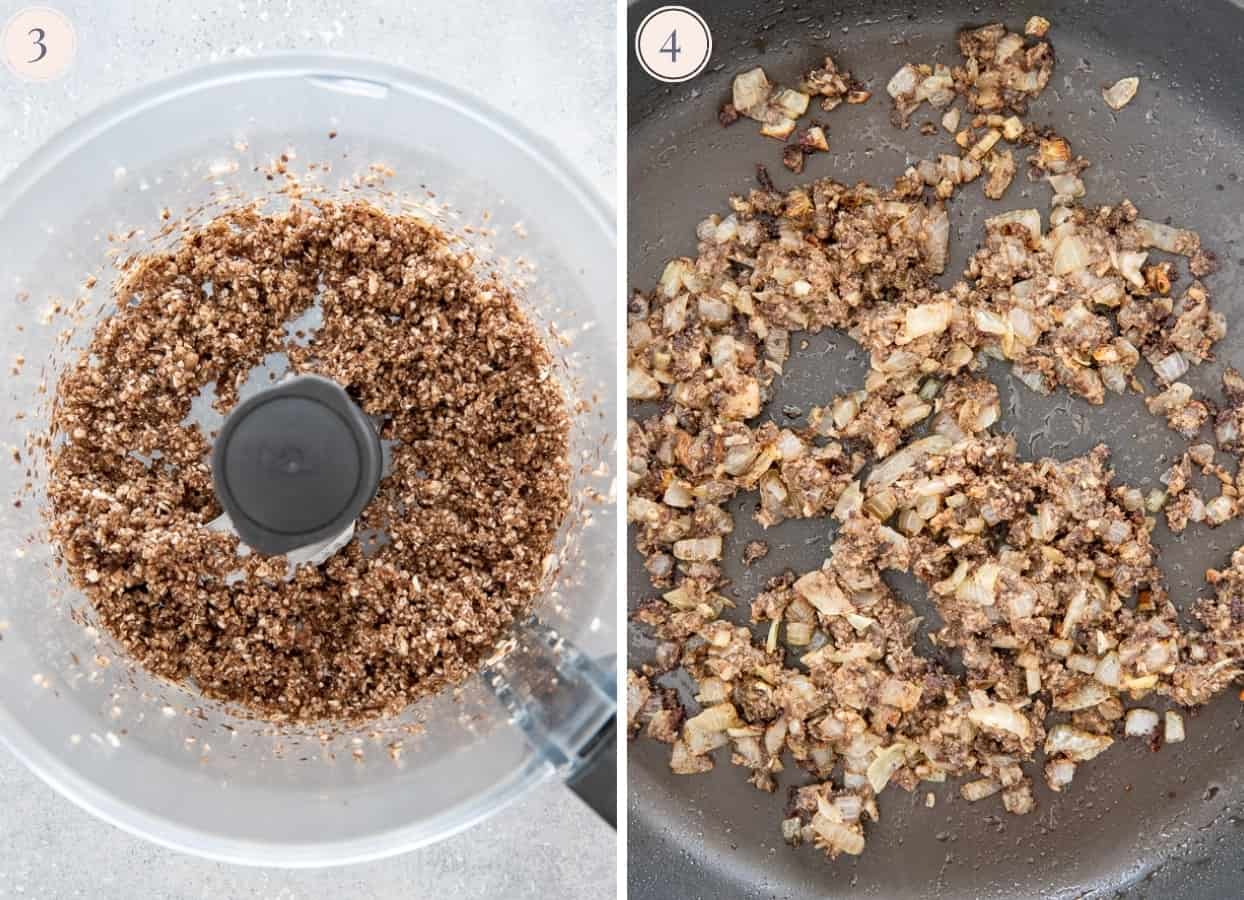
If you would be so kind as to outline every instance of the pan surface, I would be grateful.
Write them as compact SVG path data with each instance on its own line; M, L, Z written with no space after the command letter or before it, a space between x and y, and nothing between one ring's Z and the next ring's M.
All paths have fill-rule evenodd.
M1226 0L1127 3L991 3L727 2L697 6L712 30L715 56L705 73L684 85L663 85L648 78L631 55L629 71L629 284L650 288L668 257L695 253L695 224L710 212L724 213L727 196L753 188L756 163L765 164L780 189L821 177L889 184L910 163L953 147L945 132L921 137L917 125L934 117L923 106L906 132L890 126L885 83L904 61L958 63L957 29L999 20L1018 30L1033 12L1049 17L1057 63L1051 83L1029 111L1030 122L1056 127L1093 166L1084 174L1090 204L1132 199L1144 215L1193 228L1223 264L1207 282L1231 326L1215 362L1190 371L1188 382L1215 398L1223 365L1244 366L1244 11ZM791 765L773 796L755 791L721 750L714 772L689 778L668 772L668 746L641 739L629 744L630 890L636 900L755 897L1062 897L1135 895L1176 899L1244 896L1244 716L1234 690L1187 720L1188 741L1151 753L1143 741L1123 740L1080 770L1070 790L1050 793L1034 766L1038 811L1022 818L1005 814L996 798L969 805L958 797L958 782L885 792L863 856L829 862L814 848L787 849L778 831L787 787L808 777ZM1003 399L1002 429L1017 433L1022 456L1072 456L1103 442L1112 447L1116 478L1148 491L1185 445L1132 394L1096 408L1062 393L1040 398L999 367L988 370ZM790 84L827 53L875 92L870 103L813 115L828 124L831 152L812 156L798 179L781 167L779 146L746 120L724 130L715 119L735 73L760 63L775 81ZM751 518L752 496L737 498L724 567L738 622L762 583L787 568L802 571L821 565L836 530L831 519L791 521L763 533ZM762 418L800 426L782 408L808 409L861 384L867 360L844 335L826 331L795 352ZM1244 523L1238 520L1214 531L1195 525L1176 537L1161 522L1153 535L1173 599L1182 612L1205 591L1204 569L1223 566L1244 537ZM974 185L951 201L951 282L981 238L984 218L1007 209L1035 207L1048 214L1049 188L1028 182L1021 174L1001 201L988 201ZM1115 114L1101 101L1101 88L1128 74L1142 78L1139 95ZM634 549L628 560L631 604L654 593ZM747 570L738 561L744 543L761 537L773 547L768 557ZM632 665L647 660L651 645L634 626L630 633ZM893 583L920 613L928 607L910 581ZM627 33L658 3L631 4ZM931 787L937 806L926 809L923 796Z

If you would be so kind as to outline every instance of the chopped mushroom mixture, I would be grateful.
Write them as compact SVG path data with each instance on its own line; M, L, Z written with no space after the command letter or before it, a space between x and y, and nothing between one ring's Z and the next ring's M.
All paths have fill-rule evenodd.
M962 31L957 42L965 64L953 68L940 64L904 64L887 84L887 92L894 100L895 122L905 129L913 112L926 100L934 109L946 108L960 95L965 96L968 109L975 113L1026 113L1028 102L1045 88L1053 69L1054 57L1050 44L1041 39L1045 30L1034 29L1030 20L1028 34L1038 39L1030 42L999 23Z
M797 121L806 113L813 98L821 97L821 109L829 113L843 102L850 104L863 104L871 97L871 93L852 78L850 72L839 70L833 59L826 55L821 66L814 68L801 77L798 91L771 83L763 68L755 67L739 74L733 79L731 101L723 105L717 116L721 126L731 125L741 117L747 117L761 123L761 134L784 141L794 134ZM814 123L783 148L783 164L797 174L803 171L805 155L828 151L829 145L823 125Z
M770 186L730 199L730 212L699 223L697 256L670 260L654 290L634 292L629 308L627 396L638 403L628 424L628 517L652 583L664 593L641 603L633 615L658 641L654 659L628 673L628 723L672 744L671 769L680 775L709 771L721 746L760 790L775 791L777 775L793 763L811 776L792 796L781 830L788 843L810 842L831 856L862 853L881 790L963 777L960 795L970 802L998 795L1006 811L1024 815L1036 806L1026 765L1042 750L1046 785L1061 792L1087 762L1124 737L1175 743L1185 738L1182 714L1132 705L1162 696L1184 707L1206 702L1244 671L1244 547L1226 570L1206 573L1215 595L1195 605L1201 630L1182 628L1166 592L1151 534L1163 505L1171 530L1234 518L1244 481L1217 463L1214 446L1196 441L1150 494L1114 480L1106 445L1074 459L1022 459L1014 437L990 431L1001 416L998 390L983 374L987 358L1002 359L1028 388L1045 394L1060 388L1098 405L1110 394L1145 390L1136 376L1143 359L1158 386L1147 407L1192 442L1211 423L1219 450L1234 454L1244 448L1244 377L1228 369L1222 406L1195 396L1182 377L1207 359L1227 331L1202 280L1215 266L1195 233L1143 217L1129 200L1102 207L1081 206L1083 161L1058 134L1036 132L1017 118L1051 78L1050 22L1033 16L1022 37L996 24L962 33L963 67L904 66L887 86L902 124L922 101L942 110L962 94L984 134L959 142L966 152L911 166L889 189L822 179L781 194ZM720 564L735 523L726 503L741 492L756 496L753 516L767 529L789 518L835 518L838 531L823 567L773 578L750 603L750 627L721 618L729 606ZM869 371L860 388L811 409L802 428L758 421L790 356L792 335L828 328L844 331L869 354ZM944 289L934 279L946 269L949 229L945 205L957 187L985 174L987 197L1000 196L1016 173L1016 160L999 140L1032 146L1031 172L1054 189L1051 212L1024 209L993 216L961 279ZM943 652L936 661L915 650L922 621L882 577L885 570L910 573L924 586L941 622L927 637ZM654 680L679 667L693 678L698 712L684 716L677 697ZM764 121L780 94L756 68L744 105ZM1188 484L1194 466L1222 487L1208 502ZM1191 278L1178 288L1176 266L1154 252L1185 258ZM827 59L828 98L843 94ZM759 541L742 551L748 562L769 552Z

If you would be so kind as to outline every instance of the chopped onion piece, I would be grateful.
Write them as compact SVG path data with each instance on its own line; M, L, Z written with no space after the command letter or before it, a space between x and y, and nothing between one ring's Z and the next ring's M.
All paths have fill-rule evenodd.
M991 606L995 603L997 578L1001 570L997 564L991 563L985 563L959 585L955 593L958 599L968 603L974 603L981 606Z
M1230 497L1219 495L1205 505L1205 520L1212 526L1220 525L1232 518L1235 511L1234 501Z
M749 376L741 380L740 386L730 392L723 400L717 409L723 418L732 419L744 419L751 418L759 414L761 407L760 389L758 381L753 377Z
M1044 748L1046 755L1064 754L1074 761L1081 762L1091 760L1113 744L1113 739L1108 736L1094 734L1074 727L1065 723L1057 723L1050 729L1045 740Z
M870 785L876 793L880 793L888 784L890 779L895 772L904 765L906 745L901 743L896 743L878 751L875 757L868 767L866 774Z
M1069 638L1088 607L1088 598L1086 590L1082 589L1075 594L1069 602L1060 631L1060 637Z
M1103 90L1103 98L1110 108L1117 111L1131 101L1137 93L1140 79L1134 76L1121 79L1112 86Z
M1110 698L1112 694L1100 683L1096 681L1084 681L1073 689L1054 698L1054 708L1063 711L1074 711L1090 708Z
M718 298L700 296L697 302L697 306L700 317L705 323L712 325L723 325L730 322L732 315L732 308L728 303Z
M976 802L994 795L1000 791L1002 787L1000 783L992 779L979 779L960 786L960 797L970 802Z
M1152 710L1141 708L1133 708L1127 712L1125 722L1125 735L1133 737L1148 737L1156 731L1159 719L1158 714Z
M939 301L916 306L907 310L903 329L895 339L895 343L902 345L929 334L940 334L949 326L952 308L951 302Z
M788 622L786 628L786 643L790 646L796 647L805 646L811 643L814 628L811 624L798 622Z
M637 496L631 496L628 501L627 513L628 521L633 522L642 522L654 525L661 520L661 505L649 499Z
M1178 350L1173 352L1154 363L1153 368L1158 377L1168 384L1178 381L1188 370L1189 366L1187 361Z
M806 574L795 582L794 590L825 616L844 615L855 612L855 608L829 574L822 570L817 570Z
M857 417L860 407L860 397L856 394L849 394L835 399L831 406L831 417L836 429L843 429Z
M1036 694L1040 691L1042 683L1040 670L1036 668L1027 668L1025 671L1025 685L1027 693L1030 695Z
M1156 248L1163 251L1187 256L1191 255L1199 247L1200 241L1194 232L1139 217L1134 224L1143 246Z
M845 522L851 514L861 509L863 505L863 498L859 481L854 479L841 494L832 512L832 516L840 522Z
M804 455L807 447L798 436L789 430L783 430L780 434L776 443L776 448L785 462L797 459Z
M632 367L627 372L627 393L628 399L637 400L651 400L658 399L662 394L662 385L648 373L640 369Z
M749 443L730 447L727 451L723 464L724 471L728 474L738 476L749 470L759 453L759 449L754 445Z
M1240 436L1239 423L1235 416L1228 416L1219 421L1215 427L1215 437L1220 446L1230 446L1237 442Z
M848 613L845 617L854 630L860 633L866 632L872 626L877 623L875 619L855 613Z
M721 536L715 536L704 538L678 540L673 545L673 554L677 559L685 561L709 561L721 558L723 540Z
M979 308L974 314L974 320L977 328L986 334L1005 335L1009 330L1007 323L1002 317L991 311Z
M967 713L969 720L982 727L1008 732L1026 741L1031 735L1031 726L1027 719L1010 706L1002 702L988 701L983 705L972 709Z
M833 803L843 821L848 823L857 822L863 809L863 802L857 794L844 794L834 798Z
M1066 664L1067 668L1085 674L1093 674L1096 668L1097 662L1093 657L1083 654L1073 654L1067 659Z
M930 272L940 275L945 269L948 256L949 232L949 219L946 210L939 205L928 213L924 222L924 245L925 263Z
M683 293L667 302L663 309L663 326L667 333L675 334L686 326L689 295Z
M1066 237L1058 244L1053 257L1053 273L1058 276L1063 276L1087 267L1091 260L1088 249L1084 242L1078 235L1073 234Z
M1055 194L1068 199L1077 199L1085 195L1085 187L1083 181L1073 173L1051 174L1046 178Z
M1047 763L1045 771L1047 785L1054 791L1059 792L1073 781L1076 769L1075 763L1067 759L1057 759Z
M952 442L944 436L935 434L912 442L899 450L873 468L868 477L866 484L870 491L887 487L912 468L927 455L944 453L952 448Z
M718 678L708 677L699 682L699 690L695 698L702 706L707 707L726 701L731 696L732 688L728 683Z
M1134 699L1138 699L1152 689L1157 684L1158 678L1158 674L1151 674L1132 678L1124 678L1122 687L1132 693Z
M773 101L789 118L796 119L806 113L810 100L809 95L787 88L778 92Z
M732 88L732 103L736 110L742 114L747 115L767 100L772 89L772 85L768 80L762 67L757 67L734 77Z
M1014 224L1023 226L1035 241L1041 239L1041 215L1040 210L1032 209L1014 209L1010 212L992 216L985 220L985 229L998 230L1005 225Z
M910 537L918 534L924 527L925 521L915 509L910 508L901 511L897 520L897 526L900 531Z
M687 508L693 506L695 501L688 484L678 480L673 480L667 487L662 499L666 505L677 508Z
M1121 275L1136 288L1141 289L1145 288L1145 280L1140 268L1145 262L1148 256L1147 252L1127 251L1117 254L1117 268Z
M892 516L896 509L896 501L894 493L888 489L880 492L870 497L864 502L863 511L880 522L885 522Z
M1110 651L1098 661L1093 674L1097 681L1109 687L1119 688L1121 681L1121 665L1118 654L1114 651Z
M914 93L920 77L914 66L907 64L899 69L887 84L886 91L892 98L897 99L902 96Z
M698 715L687 720L684 724L683 736L688 750L697 757L724 745L728 741L727 729L740 727L743 723L739 718L735 707L728 702L706 708Z
M710 349L713 367L719 369L736 363L739 345L731 335L717 335L713 340Z
M1185 740L1185 734L1184 721L1182 715L1178 712L1174 710L1169 710L1165 712L1164 721L1164 739L1165 743L1177 743Z
M833 853L842 852L851 855L858 855L863 852L865 845L865 840L862 834L846 825L832 820L828 817L819 813L813 816L811 826L813 831L824 841L827 848Z

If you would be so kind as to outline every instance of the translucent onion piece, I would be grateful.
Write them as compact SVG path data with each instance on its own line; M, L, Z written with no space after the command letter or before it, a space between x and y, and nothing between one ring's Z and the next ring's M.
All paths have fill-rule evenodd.
M735 77L732 88L732 102L737 111L745 115L749 115L768 99L772 87L762 67L756 67Z
M1129 103L1136 95L1139 85L1139 78L1133 76L1121 79L1109 88L1103 90L1103 97L1108 106L1114 110L1119 110Z
M1053 273L1058 276L1063 276L1087 267L1091 260L1088 249L1083 240L1077 235L1072 234L1064 238L1057 246L1054 252L1053 263Z
M628 399L637 400L651 400L658 399L662 394L662 386L656 379L642 370L633 367L628 369L627 378L627 393Z
M1044 747L1046 755L1064 754L1072 760L1078 762L1091 760L1113 744L1113 739L1108 736L1094 734L1074 727L1065 723L1057 723L1048 731Z
M1127 712L1125 722L1125 735L1133 737L1148 737L1156 731L1159 720L1158 714L1152 710L1141 708L1134 708Z
M1165 712L1164 723L1164 737L1165 743L1177 743L1185 740L1185 734L1184 721L1182 715L1178 712L1173 710L1169 710Z
M888 784L890 779L895 772L904 765L906 745L901 743L897 743L879 751L868 767L866 774L870 785L876 793L880 793Z

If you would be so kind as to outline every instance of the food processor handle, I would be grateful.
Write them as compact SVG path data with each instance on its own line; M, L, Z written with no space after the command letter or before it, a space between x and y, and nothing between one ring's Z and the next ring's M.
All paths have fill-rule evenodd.
M615 714L601 730L592 753L583 764L579 771L567 778L566 784L578 797L612 827L616 829L617 807L617 731Z
M616 827L616 659L612 656L594 661L555 629L533 616L517 625L514 646L483 669L484 681L531 746L586 804L612 826Z

